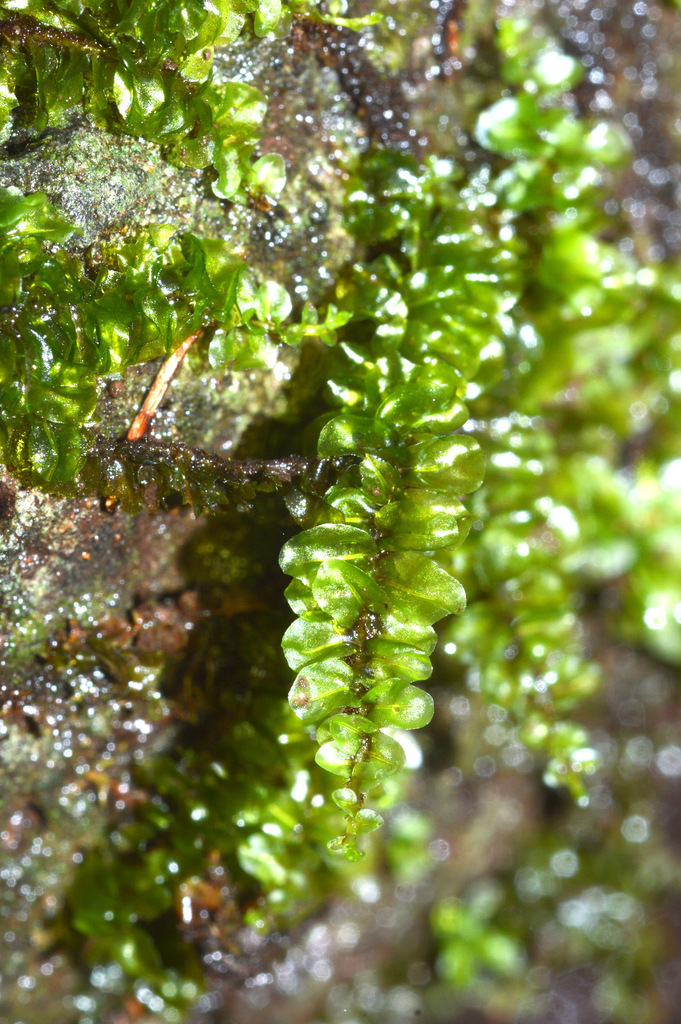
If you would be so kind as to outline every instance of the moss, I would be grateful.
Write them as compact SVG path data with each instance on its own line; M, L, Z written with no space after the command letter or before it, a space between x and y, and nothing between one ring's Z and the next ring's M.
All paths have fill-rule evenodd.
M485 42L484 59L503 82L480 81L460 106L439 86L423 132L461 115L477 140L466 169L438 139L427 157L405 104L394 131L380 127L388 99L403 102L401 84L366 63L341 26L311 25L308 10L290 39L245 37L197 81L170 65L196 58L183 28L160 43L108 25L111 43L72 42L63 23L5 25L5 40L23 38L12 65L24 92L8 123L18 142L3 167L30 188L44 180L57 209L40 196L5 191L4 287L12 321L3 338L5 457L21 484L6 531L5 565L24 574L5 602L10 645L26 638L41 657L22 672L37 693L40 674L75 698L63 730L31 752L46 760L93 709L94 725L79 732L78 764L54 781L73 787L65 806L75 816L83 774L101 797L119 787L111 815L85 814L93 835L54 819L65 849L88 845L82 867L54 883L71 888L49 932L78 966L84 993L71 1016L100 1018L127 996L174 1022L203 985L202 956L238 962L243 924L261 933L293 926L339 884L342 868L326 847L355 859L398 793L409 729L428 724L435 703L424 687L438 639L431 625L469 600L465 617L446 626L435 682L479 691L523 765L535 757L548 787L567 789L586 808L600 752L576 716L600 684L584 642L583 613L596 586L623 613L614 627L669 661L678 660L677 588L655 563L677 532L676 473L671 457L678 410L672 379L680 312L673 273L642 267L604 239L599 205L605 171L627 155L614 129L575 117L568 99L580 70L548 37L519 22L501 21L495 51ZM508 878L489 892L443 903L432 915L442 983L461 989L490 974L520 982L526 938L509 908L514 890ZM237 510L195 524L178 505L220 506L220 465L209 452L231 453L238 446L259 459L305 449L316 461L286 496L292 524L278 498L238 480ZM120 440L143 382L184 337L202 332L151 440L132 449ZM322 157L305 126L307 94L291 103L296 129L287 134L281 96L300 77L326 109ZM101 168L115 151L120 188L107 198L94 173L84 199L73 182L95 137ZM284 654L297 677L287 709L280 640L287 624L275 559L284 539L281 567L294 578L286 594L298 618L284 633ZM58 152L63 176L54 184L20 147ZM253 31L289 30L277 4L260 5ZM58 68L56 98L46 102L45 54L31 55L38 36ZM403 857L427 863L424 830L403 839ZM138 757L118 729L158 738L151 753ZM89 121L68 114L76 74ZM126 518L122 509L161 506L159 518ZM279 342L303 347L299 373L293 360L278 354ZM112 766L100 752L105 731L114 731ZM37 940L37 914L27 922L23 951ZM197 133L205 102L212 112L206 138ZM281 191L281 156L290 164L289 191ZM34 60L37 79L33 100L24 79ZM548 839L535 867L559 853ZM256 86L273 96L269 122ZM8 764L13 762L20 722L13 722ZM78 240L64 212L91 232ZM272 378L287 387L264 402ZM386 855L400 865L400 835ZM345 224L334 221L345 189ZM335 132L344 137L340 174ZM366 83L381 87L363 104ZM147 103L151 80L160 105Z

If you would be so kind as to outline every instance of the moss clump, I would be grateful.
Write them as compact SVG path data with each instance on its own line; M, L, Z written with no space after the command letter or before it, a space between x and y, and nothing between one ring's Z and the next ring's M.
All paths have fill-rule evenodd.
M96 379L172 352L182 339L206 329L212 333L208 359L215 368L249 369L276 361L275 339L295 343L307 336L333 337L334 330L348 318L330 307L323 323L309 306L300 324L280 331L292 308L288 292L274 281L256 285L230 247L216 239L199 239L191 234L177 235L172 227L161 227L107 253L108 259L92 277L83 261L58 248L48 253L46 243L64 242L74 231L38 192L26 198L15 190L1 190L0 207L4 237L0 258L4 282L1 300L13 310L3 326L0 407L3 415L5 463L45 481L70 481L81 467L92 437L88 429L96 407Z
M214 520L184 558L199 594L192 644L158 643L153 675L185 718L171 749L139 765L133 777L145 799L87 854L61 919L61 940L87 965L118 964L126 989L173 1022L202 985L196 948L228 947L243 920L261 930L288 925L311 908L338 869L325 847L359 861L357 839L379 827L405 760L403 731L428 725L435 702L420 685L431 673L438 620L472 605L460 623L447 625L447 655L515 733L516 749L537 755L549 786L567 786L585 807L599 752L575 717L577 704L599 686L587 661L578 617L594 584L612 583L626 566L624 629L671 660L678 658L677 590L647 566L646 523L673 535L678 509L664 494L676 485L672 462L661 486L638 454L622 452L617 435L629 430L651 459L667 457L678 409L668 377L675 355L651 340L653 321L679 332L678 295L667 273L638 266L601 238L600 200L604 169L622 159L627 147L614 129L576 119L567 102L580 68L524 23L503 21L498 30L503 95L478 114L469 173L449 155L416 160L407 137L368 126L376 145L359 161L347 163L347 214L359 251L318 308L294 305L286 288L253 274L232 245L164 225L77 255L69 245L72 228L40 195L2 192L4 304L11 308L1 350L4 459L30 484L116 497L125 510L173 509L179 497L215 511L234 490L243 509L255 496L246 470L170 441L133 443L93 436L96 387L102 377L171 353L186 336L203 334L203 358L217 376L274 364L279 343L304 344L316 379L327 381L326 405L317 396L297 419L312 470L288 495L288 509L303 531L285 542L279 564L293 578L286 595L298 618L284 633L283 652L296 677L286 709L278 642L286 624L270 576L285 527L265 496L257 526ZM159 143L169 159L210 170L215 196L268 207L283 190L282 158L250 159L265 108L260 93L245 83L211 83L205 54L204 25L170 18L177 7L161 7L169 23L109 21L108 6L77 21L11 19L4 38L22 41L11 64L22 109L11 107L12 130L61 116L75 97L96 121ZM463 987L485 972L517 978L524 960L499 901L445 903L433 915L444 981ZM46 658L55 672L116 675L136 685L139 655L99 635L63 639ZM248 5L226 5L212 26L213 43L241 26ZM254 31L286 31L286 12L277 4L259 5ZM259 595L226 586L222 567L238 566ZM53 61L55 92L50 100L38 40ZM315 34L335 59L344 36ZM280 429L269 436L289 451L299 445ZM613 537L613 523L626 523L630 536L624 545ZM140 625L134 643L154 652ZM645 419L650 434L642 438L631 419ZM259 460L266 493L276 485ZM637 481L633 501L622 473Z
M362 458L333 485L308 518L315 524L287 544L282 553L281 567L296 578L286 594L299 617L286 633L283 646L290 665L299 673L289 700L301 720L317 723L318 762L345 781L334 797L348 817L347 831L333 843L352 860L359 856L354 837L381 822L364 804L366 790L402 768L403 749L383 728L416 728L430 721L433 701L410 683L427 678L436 638L431 623L464 607L465 597L459 583L435 564L432 553L454 549L465 540L471 519L457 498L479 487L483 463L478 445L455 431L469 418L464 401L468 385L487 369L482 352L501 330L500 314L513 303L513 256L491 233L485 235L452 182L453 166L443 161L422 172L407 159L375 154L351 188L350 201L359 237L381 239L395 254L355 268L337 290L352 316L329 385L343 411L324 422L316 449L322 457L355 454Z

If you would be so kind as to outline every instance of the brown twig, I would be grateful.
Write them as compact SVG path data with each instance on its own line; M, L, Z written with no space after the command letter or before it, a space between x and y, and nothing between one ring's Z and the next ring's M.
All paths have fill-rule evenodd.
M148 393L140 410L134 420L127 433L126 438L129 441L139 440L145 433L149 424L162 400L168 387L180 364L189 349L200 336L201 330L185 339L171 356L163 363L151 388Z

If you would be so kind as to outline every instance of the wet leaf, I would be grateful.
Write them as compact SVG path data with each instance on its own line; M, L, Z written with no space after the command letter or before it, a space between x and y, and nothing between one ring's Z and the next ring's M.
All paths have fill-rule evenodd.
M424 727L431 721L434 711L433 700L429 693L411 685L407 685L401 680L387 680L365 693L364 700L371 703L371 720L381 727L390 726L407 730Z

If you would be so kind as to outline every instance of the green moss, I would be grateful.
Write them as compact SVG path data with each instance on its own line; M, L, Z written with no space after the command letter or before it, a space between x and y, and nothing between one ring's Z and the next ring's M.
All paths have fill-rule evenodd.
M465 599L459 583L432 562L432 551L454 549L465 540L471 520L457 497L479 487L483 463L477 445L453 431L467 420L464 395L480 369L490 330L501 333L501 312L513 302L513 256L502 244L483 232L453 186L454 166L442 161L422 170L405 158L376 154L363 165L361 179L350 182L350 209L358 237L388 243L395 255L353 267L352 276L338 285L337 295L353 316L328 386L342 412L324 422L317 447L321 457L354 454L362 460L335 483L308 517L315 524L283 548L281 566L296 579L286 594L299 617L283 637L286 657L298 674L289 698L300 719L316 724L319 764L344 780L334 797L348 817L347 830L332 844L353 860L359 856L354 837L381 823L364 805L366 791L402 768L403 752L397 741L379 731L383 727L414 728L429 722L433 701L410 683L428 678L435 637L431 625L445 614L462 611Z
M70 895L61 933L87 964L120 963L131 985L146 983L170 1021L198 992L202 977L193 948L175 937L209 895L223 942L243 920L262 930L290 925L320 899L338 870L325 847L359 860L357 841L383 822L366 798L372 788L380 811L388 807L405 760L402 732L429 724L434 700L424 688L438 640L432 625L470 605L460 622L446 624L438 677L459 675L515 727L518 746L535 752L549 786L566 786L584 807L600 757L576 711L600 684L588 659L579 618L593 586L619 581L622 632L672 662L679 661L678 592L659 565L678 533L678 467L672 459L679 404L671 382L681 321L674 275L640 266L602 238L599 206L605 169L625 158L627 145L613 128L577 119L563 99L579 78L578 65L523 23L503 21L497 39L504 82L474 129L483 154L468 175L449 157L417 160L378 147L347 167L347 215L360 253L319 306L295 308L286 288L252 274L230 243L163 226L74 254L71 227L40 194L2 191L2 303L12 308L1 341L4 458L30 483L116 496L131 512L185 500L216 510L226 493L215 459L169 444L128 449L108 437L94 444L96 388L103 377L169 354L188 334L204 332L203 372L218 375L274 364L280 343L306 344L316 378L328 381L326 411L315 401L296 425L322 464L321 473L289 491L288 508L302 531L285 542L279 564L293 579L285 594L298 619L284 631L283 652L296 677L286 709L279 641L287 622L269 577L284 526L261 515L256 530L235 519L214 520L184 554L185 570L199 592L206 619L181 658L160 653L154 670L187 719L169 754L151 758L136 769L135 780L147 799L89 854ZM265 108L257 89L227 80L213 85L198 53L237 30L255 4L226 4L214 25L172 21L176 6L113 27L107 5L74 13L65 5L38 26L14 20L8 39L23 37L10 68L36 130L81 101L96 121L159 143L170 160L215 168L214 194L235 201L277 199L283 186L281 158L269 153L250 163ZM445 903L434 914L442 977L455 987L475 986L480 973L519 978L523 950L496 897ZM56 670L136 674L136 659L90 637L51 655ZM275 3L258 6L254 31L286 30L285 12ZM226 583L252 584L257 575L267 599L231 595ZM624 459L619 438L633 434L648 455ZM217 868L231 883L230 899L214 892ZM661 479L649 467L660 458L668 461ZM225 627L233 598L238 622ZM238 500L255 498L244 485Z
M66 240L74 231L38 193L24 198L17 190L1 190L0 207L4 237L0 258L4 282L2 299L13 311L2 327L0 403L3 419L5 461L12 467L43 481L70 481L82 467L92 436L97 379L172 352L183 339L205 329L210 332L209 361L213 368L251 369L276 362L275 339L294 344L306 337L320 336L330 343L347 316L330 307L323 323L311 307L306 307L300 325L282 326L293 308L287 291L273 280L257 285L225 242L177 234L171 226L162 226L130 243L105 248L94 275L84 262L59 249L48 254L46 243Z
M245 176L256 188L263 189L261 168L251 169L249 158L267 107L261 92L242 82L225 81L217 88L210 82L214 48L235 41L252 14L254 31L259 37L281 30L294 13L313 19L342 23L352 28L374 19L333 19L318 12L316 3L281 4L280 0L222 0L216 5L197 0L168 0L159 4L98 2L87 4L56 2L46 9L43 4L28 2L17 16L11 6L0 8L8 17L2 24L2 43L6 56L0 115L0 140L5 141L16 127L30 126L39 131L58 122L70 108L81 105L103 126L162 144L170 158L180 165L199 168L212 166L217 174L212 190L221 198L244 197L240 187Z
M481 476L476 443L452 432L467 422L466 398L479 398L498 371L503 339L541 331L541 309L531 308L536 290L554 312L556 284L581 317L588 301L590 314L611 322L617 253L595 241L592 203L603 164L622 158L609 128L579 123L555 99L576 81L579 69L519 23L503 22L499 41L506 80L524 85L516 96L503 98L478 117L477 136L486 149L514 159L492 179L486 173L457 191L454 164L439 159L426 171L381 151L362 165L361 176L350 184L349 201L353 227L360 240L383 243L389 253L370 265L357 265L336 290L353 314L343 347L347 357L329 381L333 397L347 410L323 425L317 446L320 455L361 453L365 460L328 491L326 508L312 511L313 528L283 549L281 565L297 579L287 593L299 618L283 639L290 666L299 672L290 700L300 718L316 723L320 765L345 779L337 798L350 824L334 844L352 859L365 797L364 774L375 784L402 765L398 746L386 750L378 732L385 700L394 701L391 725L407 727L427 721L424 699L408 687L420 709L414 718L409 700L398 697L411 681L429 677L433 621L464 606L455 580L430 576L453 564L442 557L428 567L432 552L456 549L465 539L471 520L456 498L478 488ZM580 659L566 584L549 570L551 560L526 559L529 514L522 511L523 490L544 467L539 458L551 440L528 436L531 454L493 455L491 464L513 469L508 526L497 504L491 529L469 555L465 544L457 563L522 593L523 606L512 609L513 629L488 639L500 622L499 609L488 599L461 629L465 659L479 648L487 699L516 706L526 743L551 752L547 781L570 784L583 797L582 776L595 770L597 758L583 730L554 717L595 689L597 677ZM535 219L566 213L543 229L540 260L530 259ZM532 655L504 667L516 633ZM508 490L507 479L488 485L493 502ZM539 686L541 657L549 658L544 686ZM443 590L441 604L421 598ZM584 291L574 293L578 277L586 277ZM559 667L556 646L565 651ZM630 282L622 267L622 286Z

